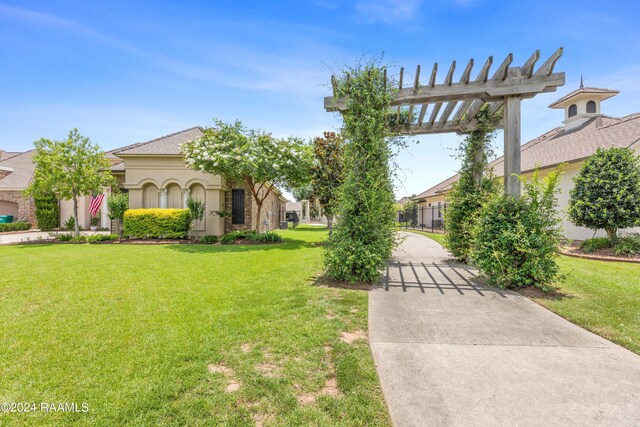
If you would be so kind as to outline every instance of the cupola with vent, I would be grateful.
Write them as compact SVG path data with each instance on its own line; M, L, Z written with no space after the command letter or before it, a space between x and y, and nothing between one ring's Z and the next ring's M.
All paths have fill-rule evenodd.
M572 129L601 114L600 103L604 100L617 95L620 91L614 90L590 87L585 87L581 79L580 88L572 92L551 104L549 108L561 108L565 110L565 120L563 121L566 130Z

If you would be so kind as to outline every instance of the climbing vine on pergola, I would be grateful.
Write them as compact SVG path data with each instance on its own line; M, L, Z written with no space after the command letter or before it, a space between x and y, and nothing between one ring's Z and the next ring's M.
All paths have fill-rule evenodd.
M391 95L390 106L397 106L395 125L392 130L393 135L413 135L447 133L467 133L473 130L477 124L477 115L487 103L490 116L502 109L504 113L501 119L496 121L495 127L504 129L504 189L506 194L520 195L520 184L517 176L520 174L521 114L520 110L521 100L531 98L542 92L552 92L565 83L565 72L554 72L555 64L562 55L563 49L559 47L536 71L535 66L540 57L539 49L521 66L512 67L513 55L509 54L490 77L490 70L493 63L493 56L488 58L473 81L471 77L474 60L468 62L458 82L452 81L457 62L453 61L442 84L436 83L438 68L437 62L433 67L427 85L420 82L421 66L417 66L415 76L411 85L404 85L404 68L401 68L398 80L399 86ZM336 76L332 76L333 96L325 97L324 102L325 110L329 112L344 112L349 108L348 89L345 94L338 93L338 84ZM386 68L384 73L385 85L388 81ZM348 83L349 75L345 77Z

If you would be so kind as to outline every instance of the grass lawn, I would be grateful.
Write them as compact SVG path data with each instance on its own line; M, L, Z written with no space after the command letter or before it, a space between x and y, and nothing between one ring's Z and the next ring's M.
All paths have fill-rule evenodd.
M89 404L88 413L0 413L0 425L270 425L390 425L367 340L342 341L343 332L367 331L367 296L366 292L313 286L314 277L321 269L322 249L316 243L327 237L323 228L299 226L296 230L281 231L287 243L265 246L147 245L33 245L0 247L0 307L0 402L72 402Z
M561 256L559 261L563 278L556 284L560 297L531 297L537 302L574 323L640 354L640 264L587 260Z
M640 354L640 264L599 261L560 256L559 261L562 277L555 285L557 293L542 297L537 293L529 298L578 325ZM413 231L431 238L441 244L444 244L443 235L423 232Z

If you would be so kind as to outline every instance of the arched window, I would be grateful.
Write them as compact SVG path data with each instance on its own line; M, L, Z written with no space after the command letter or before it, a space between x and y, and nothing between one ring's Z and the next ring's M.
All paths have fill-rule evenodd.
M568 117L572 117L576 115L577 113L577 105L575 104L571 104L568 110Z
M590 101L588 101L586 105L586 112L589 113L596 113L596 103L592 100Z

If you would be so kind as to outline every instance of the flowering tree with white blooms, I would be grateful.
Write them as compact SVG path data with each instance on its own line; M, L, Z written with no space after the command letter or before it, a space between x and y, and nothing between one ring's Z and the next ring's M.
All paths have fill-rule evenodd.
M309 183L312 157L311 147L301 139L291 137L283 139L274 138L271 134L260 131L246 129L241 122L227 123L215 119L215 126L203 130L204 135L197 139L183 144L182 149L187 165L197 171L220 175L231 181L244 181L252 196L257 208L257 215L255 219L255 227L258 233L261 229L260 219L263 202L276 187L295 188Z

